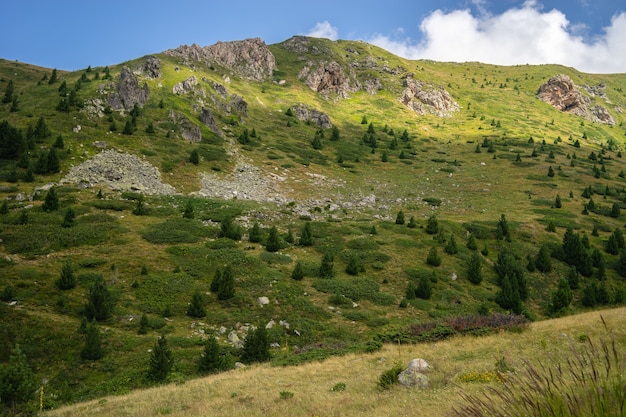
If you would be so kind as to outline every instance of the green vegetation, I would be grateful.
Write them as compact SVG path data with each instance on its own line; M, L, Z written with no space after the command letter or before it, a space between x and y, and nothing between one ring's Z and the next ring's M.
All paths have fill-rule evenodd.
M161 54L160 79L139 78L151 91L146 105L119 112L105 104L101 117L89 113L91 98L101 98L95 76L115 82L123 66L141 68L146 58L90 71L64 72L0 60L0 296L0 364L7 364L14 346L18 343L40 378L47 378L44 408L141 388L170 379L181 383L202 374L223 371L248 355L224 336L234 332L247 341L257 337L244 331L242 323L256 323L271 345L264 359L276 364L294 364L377 348L376 342L440 340L462 332L447 321L459 317L512 313L537 320L626 303L626 254L623 233L626 192L622 157L625 116L609 107L615 126L592 123L559 111L536 99L537 88L554 74L566 73L579 85L604 85L612 104L626 109L626 96L618 89L626 83L624 75L592 75L557 66L500 67L475 63L456 64L404 60L370 45L310 38L309 43L344 68L351 68L361 84L376 77L384 87L373 95L362 91L324 96L308 88L298 76L304 62L320 62L320 55L312 50L296 53L283 44L269 46L279 65L273 81L252 82L223 67L194 63L193 69L172 56ZM68 184L61 181L70 168L98 154L97 142L141 157L161 171L163 181L175 187L178 194L160 197L132 184L122 191L104 184ZM418 115L401 104L395 92L408 72L426 84L445 86L461 109L444 118L432 114ZM193 75L203 81L197 86L216 100L206 100L223 137L200 122L194 94L172 95L172 86ZM146 378L147 351L152 348L157 331L167 336L167 358ZM331 129L296 117L297 102L329 115ZM75 366L87 344L75 342L77 328L101 343L101 354L86 353L83 366ZM200 130L200 141L191 143L183 137L183 126L170 115L179 114ZM206 182L219 182L227 194L210 198ZM245 117L229 102L236 94L247 102ZM212 90L229 74L225 100ZM435 326L415 333L406 329L432 322ZM272 319L284 322L264 329ZM250 183L240 192L238 181ZM597 96L591 102L606 106ZM485 326L475 323L477 335Z

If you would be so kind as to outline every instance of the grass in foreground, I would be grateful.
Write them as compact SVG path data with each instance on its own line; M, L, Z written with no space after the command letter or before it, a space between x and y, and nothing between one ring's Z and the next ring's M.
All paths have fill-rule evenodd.
M605 356L619 358L621 366L611 375L623 377L623 354L626 343L626 307L533 323L528 331L520 333L504 333L482 337L456 337L439 343L394 346L386 345L381 352L330 358L322 362L282 368L259 365L187 382L181 385L169 385L138 391L122 396L105 398L49 411L45 415L52 417L64 417L130 415L139 417L160 415L181 416L227 415L232 416L365 416L400 415L429 416L451 415L453 405L460 409L459 397L478 398L489 390L510 387L493 382L485 384L461 382L461 376L473 372L492 372L496 362L506 362L509 369L519 370L506 376L512 381L524 377L526 365L543 375L537 357L548 372L557 369L557 364L566 361L569 353L572 366L586 367L587 362L601 367ZM405 365L414 357L425 358L434 369L430 374L431 388L424 390L405 389L399 386L385 391L377 390L378 377L397 362ZM583 348L589 339L599 357L586 357ZM612 340L604 344L596 342L607 336L601 320L606 322ZM573 355L569 349L573 346L584 353ZM544 380L542 384L554 384ZM562 378L565 382L569 375Z

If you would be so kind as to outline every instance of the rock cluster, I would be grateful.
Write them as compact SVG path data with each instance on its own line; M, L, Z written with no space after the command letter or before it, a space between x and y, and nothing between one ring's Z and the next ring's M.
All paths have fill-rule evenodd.
M66 176L62 179L61 183L77 184L81 187L93 187L99 185L105 186L114 190L125 191L135 191L147 194L158 194L171 195L177 193L173 186L161 182L161 174L157 168L133 155L125 153L120 153L114 150L105 150L80 165L72 167Z
M183 45L175 49L166 51L169 55L182 58L186 62L190 60L202 62L211 65L215 63L232 71L242 77L257 81L261 81L271 77L276 65L275 58L263 40L259 38L253 38L240 41L226 42L219 42L213 45L204 47L194 44L190 46Z
M297 118L302 121L309 121L319 127L325 129L331 128L332 124L328 115L315 109L309 109L306 104L297 104L299 105L292 106L291 109L295 116Z
M398 375L398 380L401 385L408 387L427 388L429 385L429 377L424 373L431 369L429 365L424 359L416 358L410 361L406 369Z
M141 68L141 72L148 78L155 79L160 77L160 73L161 61L157 57L153 56L148 56L144 64Z
M414 79L412 74L408 74L404 79L403 84L404 89L400 98L401 102L410 109L421 115L429 113L435 114L441 117L448 116L452 113L459 110L458 104L444 88L427 84L419 80Z
M147 102L150 93L148 85L145 83L140 88L138 78L134 75L128 67L123 67L116 83L110 83L107 85L101 85L99 89L101 93L107 95L107 101L110 107L116 110L131 110L136 103L140 108Z
M327 62L323 61L316 63L308 62L298 74L298 79L303 79L306 85L314 91L326 96L331 93L335 93L344 98L348 98L348 92L352 91L349 82L349 78L344 71L340 64L334 61Z
M591 121L611 125L615 125L615 121L606 108L598 105L592 105L591 99L583 94L572 81L570 77L564 74L560 74L551 78L545 83L540 86L537 92L538 98L554 107L560 111L571 113ZM602 88L591 88L593 95L599 95L600 97L604 94Z
M181 132L181 136L186 140L192 143L196 143L201 141L202 137L200 128L188 119L183 114L170 110L169 113L169 118L175 123L179 126Z
M193 75L185 80L174 85L172 89L173 94L180 95L188 93L194 90L194 87L198 85L198 79Z

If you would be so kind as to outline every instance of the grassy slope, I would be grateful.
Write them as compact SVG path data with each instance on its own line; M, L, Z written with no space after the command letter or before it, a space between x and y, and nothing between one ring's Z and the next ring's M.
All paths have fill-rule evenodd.
M396 100L402 89L400 76L374 73L370 69L359 73L360 80L380 75L385 88L373 97L365 92L352 93L346 101L331 96L328 100L313 92L296 78L303 61L276 45L271 46L280 66L276 78L287 80L284 87L271 82L250 83L233 76L229 85L221 77L229 72L199 65L193 70L163 55L162 79L148 81L151 95L132 137L119 134L128 117L114 114L119 131L108 133L109 120L89 118L77 110L67 115L54 110L58 101L58 85L36 84L49 70L6 61L0 62L0 93L11 78L20 94L20 111L8 113L8 105L0 107L0 118L23 129L43 116L54 135L37 146L49 147L59 133L63 135L69 150L61 155L63 171L98 152L91 144L101 139L110 147L142 155L164 173L164 179L184 194L199 189L197 170L229 173L234 161L225 156L229 145L203 127L203 143L186 144L167 117L171 107L199 124L189 97L171 95L172 86L194 74L207 92L213 80L249 102L249 115L242 126L228 126L228 116L215 112L219 124L235 142L243 127L254 128L264 138L239 150L265 171L288 177L284 185L285 194L295 202L307 198L342 200L372 194L386 201L384 210L325 211L314 222L315 244L313 248L288 247L282 252L290 257L264 258L261 246L243 241L226 247L207 241L203 234L197 244L152 244L140 236L147 228L168 229L163 223L180 215L185 198L147 198L148 215L141 217L130 215L135 203L104 189L107 200L117 209L98 207L94 190L61 190L61 213L45 214L37 210L40 201L34 201L33 224L24 228L15 224L23 203L10 203L11 212L1 225L4 252L12 261L1 260L0 288L12 284L17 289L18 309L2 306L1 357L6 359L13 341L18 340L40 374L51 381L54 404L144 387L146 351L152 347L157 332L136 336L136 319L144 312L164 323L160 315L169 308L173 321L164 324L180 362L174 379L183 380L194 375L195 362L201 350L200 336L189 329L196 320L183 315L193 290L207 291L216 266L229 261L236 265L238 297L232 303L217 303L208 296L206 328L285 319L302 331L304 338L278 332L272 336L283 345L309 347L311 359L362 348L362 344L378 334L411 323L449 315L475 313L482 304L492 310L499 310L493 300L497 287L491 265L502 245L494 240L495 223L504 212L513 228L513 247L518 254L535 254L541 242L559 243L567 225L587 234L593 246L602 249L612 229L623 226L624 216L618 219L592 213L589 217L580 214L586 200L579 196L587 184L603 192L608 184L614 195L594 195L596 203L608 207L624 200L624 180L617 175L624 168L617 151L606 152L607 177L598 179L591 172L592 162L585 160L591 151L598 154L601 145L612 137L623 151L624 115L613 111L612 106L626 108L626 98L619 88L626 84L626 75L589 75L558 66L501 66L406 61L363 43L316 41L344 64L371 54L394 68L400 65L418 78L445 87L459 103L461 112L444 119L429 115L416 117ZM619 125L607 128L561 113L535 98L538 86L557 73L568 73L578 85L604 83L612 105L609 106ZM82 342L75 337L81 309L95 273L105 276L118 301L114 319L102 326L105 352L119 352L93 364L78 360ZM392 305L359 299L359 308L340 307L341 314L328 310L330 295L315 288L319 280L313 277L322 254L328 248L336 251L336 280L353 287L365 277L376 283L381 293L394 299ZM261 223L268 227L276 223L282 233L289 227L297 234L303 222L286 207L278 211L271 205L232 201L196 200L196 218L219 220L226 214L237 216L260 212L270 216ZM310 149L315 128L292 118L292 128L283 113L290 104L305 103L329 114L343 136L337 144L326 140L320 152ZM529 273L530 299L526 307L539 318L544 318L551 292L569 267L557 262L551 274ZM444 264L434 269L424 264L429 247L438 244L420 228L431 213L437 214L447 236L454 234L459 247L459 255L446 255L439 244ZM478 288L463 280L465 258L470 254L464 246L467 229L479 235L478 244L490 250L484 269L485 280ZM407 309L396 308L411 278L434 270L438 277L431 300L413 300ZM411 135L411 159L400 161L399 150L389 151L389 163L379 161L391 138L380 132L385 123L399 136L405 128ZM54 285L64 259L73 259L79 278L76 290L60 293ZM364 114L374 124L381 140L375 154L359 143L368 125L360 125ZM59 227L64 209L72 205L78 214L74 242L61 239L69 233ZM349 254L355 253L365 260L366 272L355 281L343 272ZM0 197L31 190L62 175L37 176L35 183L2 184L12 187ZM392 223L399 208L418 219L420 227L412 230ZM309 276L299 283L289 279L295 260L303 261ZM303 360L295 349L274 351L277 363ZM610 286L622 282L613 269L618 256L605 255ZM473 152L485 136L494 141L497 159L483 148L480 154ZM95 96L100 82L83 83L79 99ZM191 150L199 148L204 158L199 167L186 162ZM260 310L255 297L265 295L278 302ZM60 73L70 88L82 72ZM337 182L313 183L309 174L323 175ZM345 45L361 51L358 57L345 57ZM563 209L550 208L558 193L563 201ZM590 138L574 149L573 141L584 133ZM562 168L553 179L546 175L549 166ZM433 208L423 200L437 197L443 204ZM552 220L558 233L545 232L545 225ZM580 290L576 294L572 311L580 310ZM152 121L157 131L152 136L144 128ZM115 77L122 65L136 65L135 61L110 68ZM565 156L577 153L575 168ZM216 237L216 228L208 227L208 238ZM142 265L148 266L148 276L139 275ZM1 160L3 176L11 164ZM71 133L72 126L83 126L79 134ZM517 154L522 154L523 164L513 163ZM447 278L458 272L460 280L453 282ZM23 243L22 250L10 249L17 242ZM340 222L327 222L325 218L334 215ZM589 236L598 225L600 236ZM491 120L500 120L500 128L491 125ZM368 234L374 224L378 234ZM540 148L542 139L547 142L543 151ZM339 154L346 162L336 163Z
M159 415L182 416L201 416L214 414L234 416L349 416L364 415L373 416L394 415L443 416L459 401L458 392L474 393L486 389L486 384L458 382L458 376L473 372L493 371L497 359L504 357L507 365L521 371L525 359L536 365L540 361L549 368L567 359L570 346L582 345L578 338L584 334L596 342L601 338L607 338L599 316L604 318L619 347L626 347L626 309L619 308L533 323L529 329L520 333L506 333L482 337L457 337L443 342L405 346L386 345L382 351L372 354L349 355L294 367L279 368L260 365L186 382L182 385L170 385L143 390L126 395L87 402L48 412L47 416L64 417L130 415L138 417ZM416 390L397 387L387 391L378 391L376 385L379 375L397 362L405 364L414 357L424 358L433 368L430 389ZM345 391L335 392L330 390L338 383L345 383ZM281 399L280 393L285 391L293 393L293 399Z

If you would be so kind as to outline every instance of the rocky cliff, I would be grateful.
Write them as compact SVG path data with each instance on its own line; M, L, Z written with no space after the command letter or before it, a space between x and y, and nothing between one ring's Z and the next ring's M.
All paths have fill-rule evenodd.
M403 85L404 89L400 98L400 100L405 106L419 114L424 114L431 113L442 117L447 116L459 110L459 106L449 93L443 87L427 84L419 80L413 78L413 74L408 74L403 81Z
M240 41L226 42L219 42L213 45L202 47L196 44L189 46L183 45L175 49L164 52L169 55L181 58L185 64L191 64L191 61L202 62L210 66L214 64L227 68L243 78L259 81L267 79L271 77L276 66L275 57L267 47L264 41L259 38L253 38Z
M563 112L568 112L584 118L591 121L611 125L615 125L615 121L606 108L599 105L594 105L589 97L583 94L577 86L573 82L570 77L564 74L560 74L551 78L545 83L539 87L537 94L538 98ZM598 89L592 89L593 92Z

